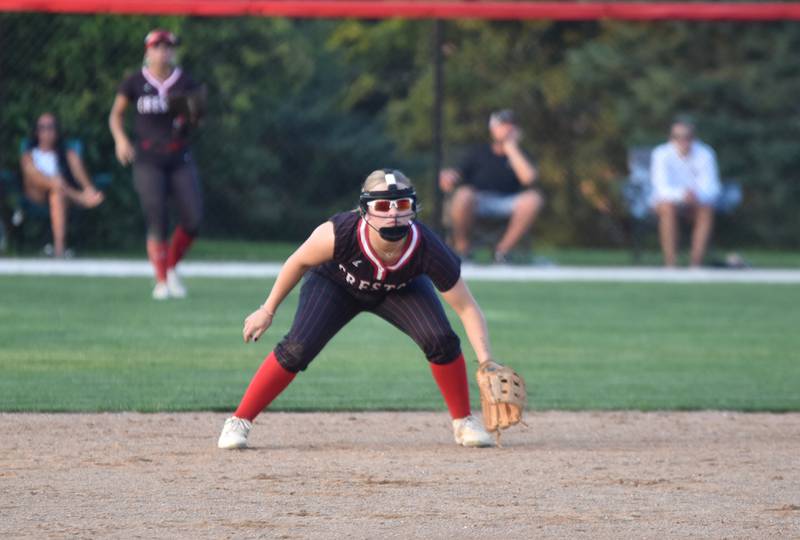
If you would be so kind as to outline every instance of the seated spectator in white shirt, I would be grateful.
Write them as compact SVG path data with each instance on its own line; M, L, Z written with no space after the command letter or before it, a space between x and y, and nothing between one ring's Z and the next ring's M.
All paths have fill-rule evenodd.
M678 217L680 211L685 211L693 221L690 261L691 267L701 266L712 230L714 217L713 208L721 189L715 152L712 148L695 138L694 126L691 120L681 117L672 122L669 142L658 146L653 150L651 162L651 174L652 190L651 203L659 217L659 234L665 266L675 267L678 235Z

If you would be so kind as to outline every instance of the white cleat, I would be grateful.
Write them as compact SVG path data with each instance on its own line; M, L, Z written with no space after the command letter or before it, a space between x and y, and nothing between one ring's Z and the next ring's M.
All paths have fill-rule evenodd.
M152 292L152 298L156 300L165 300L169 298L169 290L166 282L157 282Z
M494 439L485 429L478 419L471 415L466 417L452 421L454 433L455 442L460 445L467 447L490 447L495 445Z
M218 448L223 449L238 449L247 447L247 439L249 432L252 427L252 423L247 420L233 416L227 419L224 424L221 434L218 441Z
M175 298L185 298L187 295L187 291L185 287L174 269L170 269L167 273L167 281L166 283L168 288L169 296Z

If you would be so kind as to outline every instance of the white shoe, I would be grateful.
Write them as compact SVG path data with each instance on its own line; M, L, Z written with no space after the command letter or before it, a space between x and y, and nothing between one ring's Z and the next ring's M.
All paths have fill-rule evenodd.
M167 273L167 285L170 296L174 298L185 298L187 295L187 291L185 287L174 269L170 269Z
M169 298L169 290L166 282L157 282L152 292L152 298L156 300L165 300Z
M252 427L252 423L248 420L232 416L225 421L221 434L218 441L218 448L223 449L238 449L247 447L247 439L249 432Z
M494 439L485 429L478 419L471 415L466 417L452 421L454 433L455 442L460 445L467 447L488 447L496 445Z

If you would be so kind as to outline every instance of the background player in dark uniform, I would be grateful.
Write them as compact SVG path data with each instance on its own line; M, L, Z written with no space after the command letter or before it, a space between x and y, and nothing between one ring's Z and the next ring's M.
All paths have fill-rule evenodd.
M175 47L178 43L176 36L167 30L155 29L145 37L145 66L120 84L110 115L109 123L115 142L117 159L124 165L133 163L134 182L147 221L147 253L155 271L156 283L153 293L153 298L184 297L187 292L175 272L175 267L191 244L198 232L202 213L202 195L195 165L187 141L191 118L183 111L175 110L176 97L189 95L199 91L199 85L179 67L175 65ZM170 196L176 202L179 212L179 222L168 245L168 204ZM124 129L124 114L130 103L134 107L136 142L134 147Z
M243 341L257 340L269 327L280 304L305 274L297 310L291 329L257 371L233 416L226 421L218 442L219 448L240 448L245 446L252 421L315 357L327 342L358 313L366 311L376 314L409 335L424 352L451 415L456 443L466 446L490 446L495 442L471 414L466 369L459 339L452 329L434 289L434 285L460 318L479 362L491 361L488 330L482 313L460 275L460 259L432 232L416 220L416 195L410 182L400 171L380 170L370 174L362 186L359 210L337 214L317 228L284 264L265 303L244 321Z
M509 218L509 224L504 234L495 247L494 257L496 262L506 262L508 254L532 225L543 203L541 195L532 188L538 172L530 159L519 146L521 134L511 110L505 109L491 114L489 122L491 141L471 148L457 168L443 169L440 174L440 188L445 192L454 192L450 209L454 248L463 257L469 256L471 230L475 216Z

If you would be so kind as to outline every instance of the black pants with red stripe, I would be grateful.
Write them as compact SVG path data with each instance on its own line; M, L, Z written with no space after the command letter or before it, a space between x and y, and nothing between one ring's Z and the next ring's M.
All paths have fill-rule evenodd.
M279 363L288 371L297 372L304 370L334 335L358 314L365 311L374 313L410 336L422 350L429 361L436 364L446 364L454 360L461 354L460 341L452 328L430 281L427 277L421 276L413 280L405 287L378 297L373 301L354 297L348 290L312 270L307 274L302 286L297 310L291 330L279 343L274 350Z

